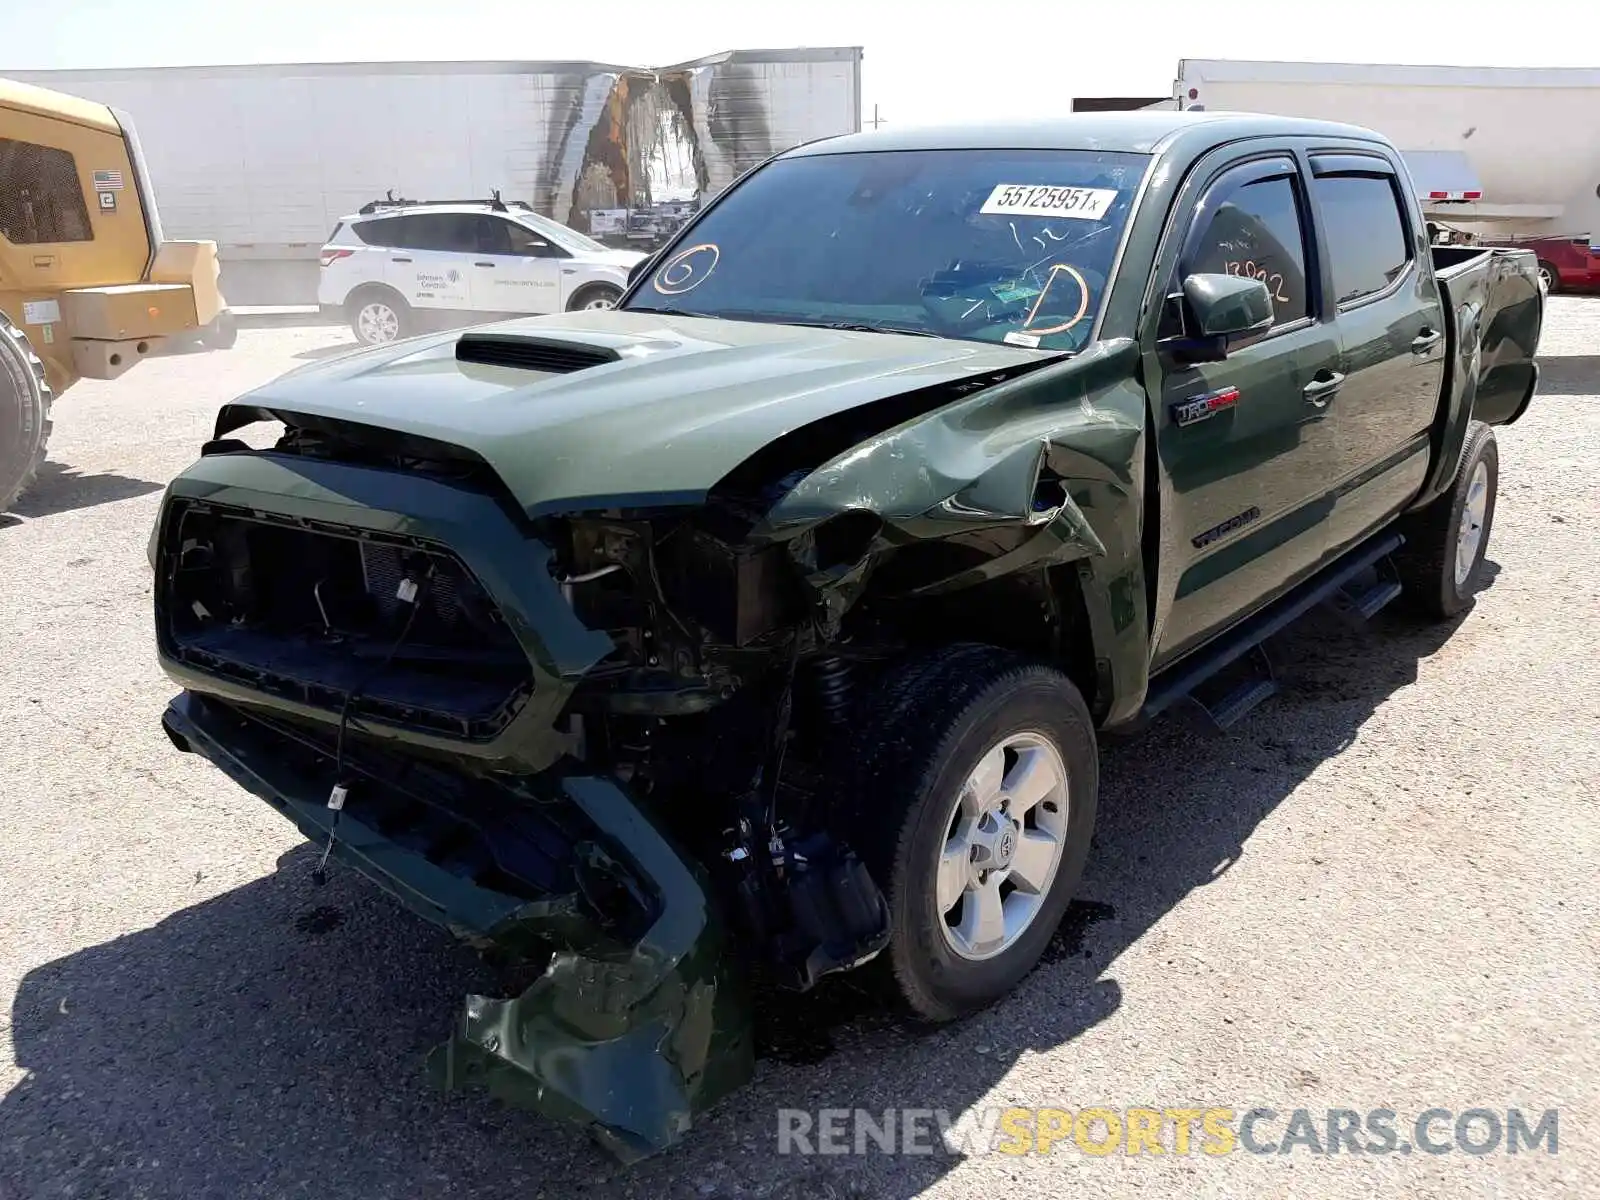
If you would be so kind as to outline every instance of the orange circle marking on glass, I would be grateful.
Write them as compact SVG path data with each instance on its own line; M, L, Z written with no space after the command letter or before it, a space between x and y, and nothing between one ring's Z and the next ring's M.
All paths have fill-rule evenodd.
M720 261L720 248L714 243L702 243L684 250L676 254L658 270L652 282L658 292L669 295L678 295L692 290L710 275ZM703 271L697 271L697 264L691 260L693 256L709 252L710 261Z

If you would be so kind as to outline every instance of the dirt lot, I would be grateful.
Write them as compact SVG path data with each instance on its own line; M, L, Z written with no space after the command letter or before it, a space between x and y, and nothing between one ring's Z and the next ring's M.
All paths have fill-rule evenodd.
M1502 439L1502 484L1485 592L1452 627L1424 629L1386 615L1362 629L1319 614L1274 646L1284 690L1228 737L1179 718L1107 753L1100 830L1085 889L1047 963L997 1010L928 1036L861 1011L848 989L793 1005L753 1086L726 1103L677 1152L625 1172L577 1134L473 1095L440 1096L421 1077L419 1064L466 992L487 985L475 960L345 871L314 890L309 852L284 821L202 762L174 753L157 725L171 688L154 666L145 546L164 482L194 457L219 403L346 340L337 329L246 329L235 351L156 360L116 384L84 383L61 402L50 468L0 538L0 1197L488 1197L589 1196L790 1197L1365 1194L1379 1188L1417 1196L1594 1194L1600 1167L1600 975L1594 882L1600 826L1600 298L1551 302L1542 398ZM959 1113L1005 1105L1275 1109L1258 1138L1280 1139L1294 1109L1395 1109L1403 1131L1425 1109L1559 1110L1559 1151L1468 1153L1088 1155L1067 1139L1047 1155L779 1157L777 1109L913 1107Z

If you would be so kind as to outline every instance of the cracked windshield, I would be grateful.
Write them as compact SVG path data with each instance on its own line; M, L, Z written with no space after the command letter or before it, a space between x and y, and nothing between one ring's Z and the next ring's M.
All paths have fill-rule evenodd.
M744 181L695 226L692 244L668 256L624 306L630 310L678 312L725 318L924 334L1058 350L1076 350L1086 342L1106 293L1111 267L1148 157L1132 153L1052 150L929 150L804 155L772 163Z

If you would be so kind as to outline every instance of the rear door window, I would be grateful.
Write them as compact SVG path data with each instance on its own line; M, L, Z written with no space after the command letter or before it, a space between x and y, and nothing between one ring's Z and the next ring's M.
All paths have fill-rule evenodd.
M1406 270L1412 255L1394 176L1383 174L1340 174L1317 175L1313 183L1331 266L1336 304L1345 305L1385 290Z
M425 213L402 217L399 246L416 250L467 254L478 252L476 215L468 213Z

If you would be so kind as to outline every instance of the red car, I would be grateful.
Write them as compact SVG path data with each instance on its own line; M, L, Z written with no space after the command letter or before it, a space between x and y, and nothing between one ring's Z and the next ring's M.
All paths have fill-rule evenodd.
M1537 255L1540 278L1549 293L1568 289L1600 289L1600 248L1591 244L1591 234L1530 239L1482 240L1480 244L1504 245L1531 250Z

